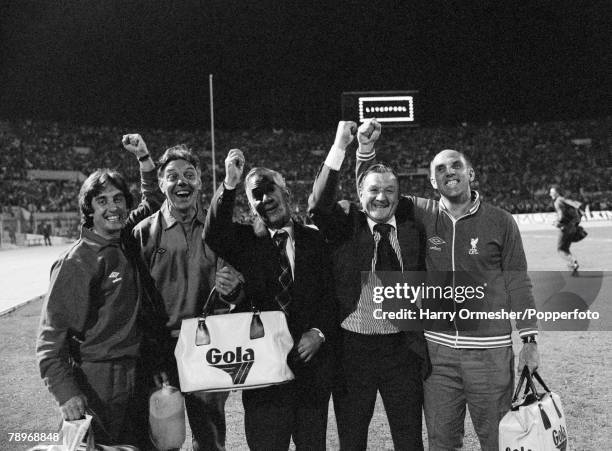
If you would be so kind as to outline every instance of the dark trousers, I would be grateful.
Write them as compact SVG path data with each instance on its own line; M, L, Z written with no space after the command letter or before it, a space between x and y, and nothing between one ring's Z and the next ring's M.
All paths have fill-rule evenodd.
M286 384L258 389L244 391L242 396L245 414L245 433L249 449L255 451L285 451L289 449L292 436L297 450L325 450L328 409L330 391L315 392L311 389L302 389L296 381Z
M559 229L557 241L557 250L561 252L568 253L570 252L570 245L572 244L574 235L575 235L578 224L574 223L570 223L565 225Z
M137 396L136 385L136 359L126 358L117 360L98 362L82 362L75 370L77 383L87 399L87 405L95 415L92 426L96 443L109 445L118 444L125 444L141 446L143 433L140 421L144 413L143 408L143 400Z
M341 449L346 451L367 450L368 430L374 411L377 393L380 392L387 415L395 450L422 450L422 418L423 390L420 372L420 359L407 347L404 334L380 335L365 335L344 331L342 354L342 361L346 386L346 391L333 395Z

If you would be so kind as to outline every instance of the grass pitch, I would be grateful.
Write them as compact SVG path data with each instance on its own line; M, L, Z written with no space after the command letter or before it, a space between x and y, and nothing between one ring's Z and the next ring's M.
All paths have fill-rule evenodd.
M540 336L541 374L551 389L560 394L567 419L570 449L595 451L610 449L609 440L612 435L612 391L609 384L612 379L612 331L561 332L543 331ZM58 429L59 417L55 403L41 381L34 356L34 344L42 303L38 301L0 318L0 345L2 366L0 376L0 450L25 450L36 443L9 441L8 433L27 432L54 432ZM579 260L583 270L612 270L612 227L589 228L588 222L585 226L589 232L589 237L572 247ZM556 234L553 228L546 230L525 231L522 235L530 269L564 271L564 264L555 251ZM239 393L232 393L226 407L228 429L226 446L229 451L246 449L244 437L242 407ZM390 433L383 406L379 399L370 427L369 448L373 450L393 449ZM330 403L330 416L328 426L328 449L338 449L338 444L333 409ZM595 305L610 306L610 280L604 280ZM466 425L465 450L480 449L469 420ZM517 353L520 347L517 343L514 348ZM16 250L4 252L24 252ZM40 277L48 277L47 272ZM607 329L612 330L612 323Z

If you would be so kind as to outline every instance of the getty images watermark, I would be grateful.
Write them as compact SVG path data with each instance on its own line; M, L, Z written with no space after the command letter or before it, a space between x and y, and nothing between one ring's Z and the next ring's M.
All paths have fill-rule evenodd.
M495 326L494 321L538 320L542 330L612 330L612 309L610 301L604 293L610 293L610 289L601 289L612 282L612 273L600 271L581 273L579 277L573 277L567 272L546 271L525 273L521 272L504 271L473 274L468 272L396 272L362 273L363 288L371 290L375 307L372 313L374 319L390 321L402 330L444 330L453 324L460 324L461 330L478 330ZM529 292L533 293L535 308L524 301Z

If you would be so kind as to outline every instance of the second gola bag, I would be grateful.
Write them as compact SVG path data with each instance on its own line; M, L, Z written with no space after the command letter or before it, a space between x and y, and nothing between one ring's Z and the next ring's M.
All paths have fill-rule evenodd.
M271 311L234 313L216 315L204 315L200 317L183 320L175 352L181 389L182 392L203 391L223 391L258 388L288 382L294 379L294 375L287 363L287 357L293 346L293 340L289 332L285 314L280 311ZM214 288L206 304L209 305Z
M554 451L569 451L567 434L566 421L559 396L549 390L537 372L532 374L545 391L539 394L526 366L522 373L513 398L513 407L502 419L499 425L499 451L511 450ZM522 387L525 382L524 400L516 405Z

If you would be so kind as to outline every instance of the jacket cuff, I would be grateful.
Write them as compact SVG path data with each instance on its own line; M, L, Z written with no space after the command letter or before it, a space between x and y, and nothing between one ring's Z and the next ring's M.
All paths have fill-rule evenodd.
M535 337L539 336L538 335L538 329L536 328L524 328L519 330L519 336L521 339L532 336Z
M324 164L333 170L338 171L341 169L342 164L344 160L346 151L333 145L328 154Z
M73 380L67 380L55 386L49 386L49 390L53 395L60 406L66 402L73 397L82 394L82 392Z

